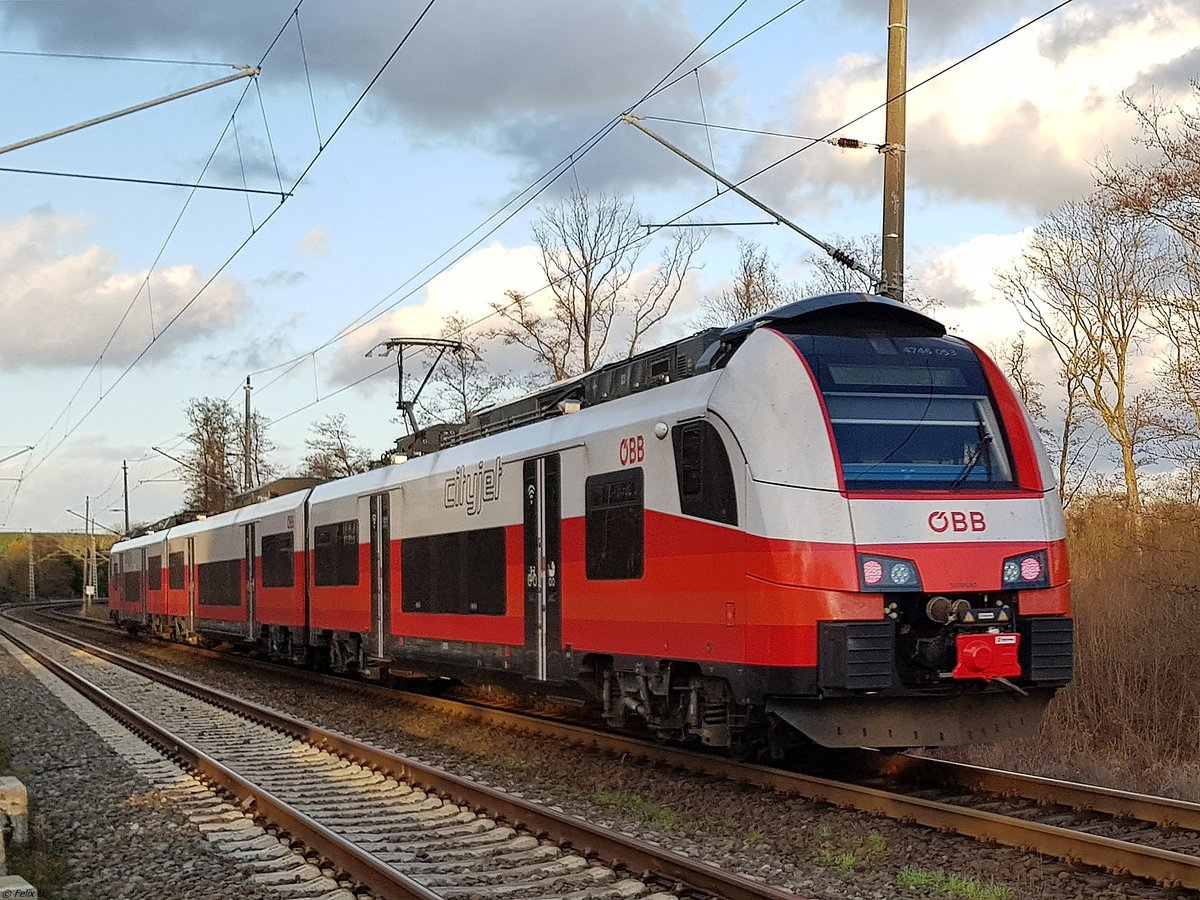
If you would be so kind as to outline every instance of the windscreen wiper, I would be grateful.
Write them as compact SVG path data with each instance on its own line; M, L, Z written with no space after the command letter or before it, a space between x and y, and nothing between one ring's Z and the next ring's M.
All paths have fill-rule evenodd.
M968 460L949 488L950 492L958 490L962 485L981 459L986 459L990 472L990 454L989 449L993 439L990 434L983 433L982 426L980 440L976 443Z

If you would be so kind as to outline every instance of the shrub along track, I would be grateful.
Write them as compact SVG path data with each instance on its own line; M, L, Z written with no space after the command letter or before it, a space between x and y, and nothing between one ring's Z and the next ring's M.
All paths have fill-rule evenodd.
M926 826L1143 879L1200 890L1200 805L1080 784L936 760L909 754L890 755L859 751L838 754L835 778L743 762L655 743L550 718L479 704L362 684L299 671L296 676L337 683L363 693L394 698L401 694L405 703L480 722L496 728L539 735L645 761ZM279 668L275 665L237 657L247 665Z

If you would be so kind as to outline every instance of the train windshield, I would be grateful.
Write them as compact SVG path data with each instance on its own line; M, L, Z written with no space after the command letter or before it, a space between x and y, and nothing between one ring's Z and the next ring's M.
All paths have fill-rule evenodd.
M1011 462L1004 437L979 360L969 346L952 338L821 335L797 335L792 338L810 365L823 395L847 488L914 489L1004 488L1013 486Z

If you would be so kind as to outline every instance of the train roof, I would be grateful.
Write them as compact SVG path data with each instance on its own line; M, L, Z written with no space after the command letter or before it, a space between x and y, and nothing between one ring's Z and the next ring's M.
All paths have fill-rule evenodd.
M119 552L136 549L162 542L166 534L166 530L161 530L118 541L110 548L110 552Z
M912 307L886 297L863 293L845 292L805 298L753 317L726 328L720 335L722 341L743 336L759 327L780 324L803 325L805 321L835 319L852 323L858 322L879 324L901 323L929 330L939 337L947 332L941 323Z

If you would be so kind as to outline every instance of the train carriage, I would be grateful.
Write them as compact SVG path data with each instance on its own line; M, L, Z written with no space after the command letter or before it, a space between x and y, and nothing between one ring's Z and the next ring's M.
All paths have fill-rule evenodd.
M192 631L204 635L220 635L247 640L255 637L251 622L251 603L254 587L247 575L254 570L247 564L251 551L246 530L236 524L240 510L234 510L171 529L168 533L171 538L183 538L186 542L186 552L190 553L190 567L194 574L194 590L191 609Z
M152 533L116 543L111 553L109 587L109 603L110 615L131 626L143 625L147 620L147 597L148 563L156 548L161 547L163 537L161 533Z
M847 294L811 298L722 331L710 331L479 413L462 429L456 446L188 526L199 564L225 564L229 622L244 622L246 637L305 639L310 658L370 676L414 671L523 684L534 690L587 695L614 726L633 716L665 736L734 747L799 734L827 746L927 747L1031 734L1052 692L1070 679L1072 638L1064 528L1054 476L1022 404L987 356L924 314L884 298ZM265 586L267 568L282 572L290 551L293 583Z
M285 659L304 659L308 642L306 528L309 490L305 489L269 499L237 510L232 527L243 532L246 632L248 636L261 642L272 655Z

